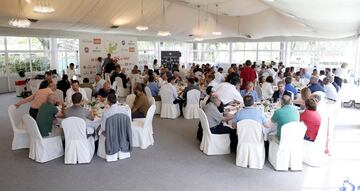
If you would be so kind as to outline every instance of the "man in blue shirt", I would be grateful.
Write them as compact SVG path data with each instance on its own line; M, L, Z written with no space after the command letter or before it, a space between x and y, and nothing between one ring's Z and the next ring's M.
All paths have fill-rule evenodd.
M158 96L159 89L157 84L154 80L154 75L150 75L149 77L149 81L147 86L148 86L150 90L152 95L155 99L156 96L157 98Z
M237 123L242 120L249 119L253 120L265 126L266 120L264 113L259 109L254 107L254 100L253 96L249 95L247 95L243 97L243 101L245 106L246 107L237 112L233 119L233 123L232 124L233 128L237 128Z
M310 84L308 88L312 91L310 92L313 93L317 91L321 91L324 92L324 90L322 86L317 82L319 81L318 78L316 76L312 76L310 79L309 85Z
M293 87L291 83L292 83L292 77L289 76L285 78L285 91L289 91L290 92L295 96L293 97L297 97L297 90Z

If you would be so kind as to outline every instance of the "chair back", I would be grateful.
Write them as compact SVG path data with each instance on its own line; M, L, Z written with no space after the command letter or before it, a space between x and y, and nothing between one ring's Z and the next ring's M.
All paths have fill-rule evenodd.
M320 96L321 99L320 102L323 103L325 102L326 94L324 92L320 91L315 91L317 92L313 92L312 94L316 94L316 95Z
M29 133L30 138L34 140L41 140L43 139L40 133L38 126L36 122L30 115L26 114L23 117L23 121L28 133Z
M152 95L150 88L146 86L145 89L146 96L149 98L153 96Z
M8 113L10 120L13 131L14 130L20 126L21 126L22 122L22 118L21 117L17 111L15 105L10 105L8 108Z
M56 89L56 93L58 98L62 101L64 101L64 95L62 90L58 89Z
M258 85L254 87L256 88L255 89L259 100L262 99L263 95L262 94L262 90L260 86Z
M88 88L83 88L87 96L88 100L91 100L92 96L92 89Z
M201 109L199 109L199 116L201 124L203 131L203 135L210 138L211 137L211 133L208 120L206 115L204 111Z
M152 104L148 110L146 116L144 126L145 128L150 127L152 127L152 123L156 108L155 104Z
M126 103L131 109L133 105L135 100L136 96L135 94L131 94L127 96L126 99Z
M159 93L161 98L161 102L164 104L173 104L174 99L173 96L173 92L169 89L171 88L166 87L162 87L162 90L161 88Z
M155 101L154 97L150 97L152 98L149 98L149 105L155 105Z
M306 126L301 122L291 122L282 126L281 131L281 139L279 147L279 152L286 147L287 148L292 148L300 146L302 147L304 137L306 130Z
M237 131L238 139L239 143L261 143L263 142L262 125L257 122L257 121L249 119L244 119L246 120L242 120L237 123Z
M186 99L187 104L195 104L199 105L200 100L200 96L201 92L199 90L195 89L188 91L187 94L187 101Z
M63 120L62 120L61 124L64 131L64 135L66 140L68 141L77 140L85 140L87 139L86 134L86 124L84 120L78 117L69 117Z
M116 90L118 91L120 87L124 87L123 86L122 78L118 77L116 77L115 80L114 84L115 82L116 84Z

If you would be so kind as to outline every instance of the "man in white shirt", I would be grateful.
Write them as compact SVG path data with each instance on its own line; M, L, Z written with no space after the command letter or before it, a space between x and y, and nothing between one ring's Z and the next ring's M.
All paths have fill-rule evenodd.
M336 89L333 84L332 84L330 79L329 77L325 77L323 80L324 88L323 88L325 93L325 97L331 100L332 100L336 101L337 99L337 93Z
M96 73L95 81L95 85L94 83L95 89L95 93L98 93L101 88L103 88L103 86L106 81L104 79L103 80L101 75L99 72L97 75Z
M101 126L100 130L103 131L105 131L106 128L105 123L106 125L106 120L110 117L115 114L119 114L119 113L128 115L131 120L131 116L129 114L129 110L125 109L128 107L124 107L117 104L117 96L114 94L109 94L107 98L108 103L110 104L110 108L103 112L101 120Z
M209 74L207 78L208 83L208 87L210 87L210 86L214 88L219 84L215 79L215 75L213 74Z
M217 83L221 83L225 81L225 78L223 72L223 68L220 67L216 73L215 74L215 80Z
M176 80L174 77L170 77L169 79L168 77L168 83L162 84L164 85L160 88L159 95L162 97L166 95L172 95L170 96L174 99L173 100L177 99L178 95L176 88L174 85Z
M69 68L68 68L66 73L67 73L69 79L72 80L73 78L76 74L74 67L74 63L70 63Z
M85 90L79 87L79 81L75 80L73 80L71 84L71 88L67 90L66 95L66 103L68 104L72 104L72 99L71 99L73 94L77 92L81 93L82 95L82 99L83 97L82 101L88 102L89 101L86 93Z
M234 79L231 79L230 83L226 82L224 82L218 85L214 90L215 90L215 94L218 95L219 99L223 102L222 103L226 105L235 100L235 101L242 102L243 100L243 99L240 93L240 80L236 78L232 78Z

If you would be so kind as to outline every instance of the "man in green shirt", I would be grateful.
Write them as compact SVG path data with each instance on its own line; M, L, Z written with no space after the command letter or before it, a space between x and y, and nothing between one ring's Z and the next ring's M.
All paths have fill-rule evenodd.
M291 96L292 98L291 92L285 91L281 99L281 102L282 106L280 109L276 110L271 119L273 123L277 123L277 136L279 141L280 141L281 135L281 129L284 124L291 122L298 122L300 117L299 112L292 104Z
M49 136L49 133L50 131L51 133L54 120L56 117L60 117L63 116L63 112L58 110L56 106L54 105L57 103L58 99L55 94L51 94L48 98L48 99L47 103L42 104L41 107L40 107L36 117L36 120L40 133L43 137Z

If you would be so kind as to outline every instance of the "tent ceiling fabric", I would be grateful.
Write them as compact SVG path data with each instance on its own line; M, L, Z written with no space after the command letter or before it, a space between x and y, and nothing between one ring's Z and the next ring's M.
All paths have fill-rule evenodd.
M134 30L140 20L140 0L49 0L56 11L51 14L39 14L31 11L37 0L31 0L29 4L23 0L23 16L33 19L39 19L37 23L32 23L31 28L86 32L135 35L144 36L156 36L157 31L164 28L172 33L171 39L186 41L192 41L194 37L189 37L189 33L207 39L224 38L249 37L256 39L268 37L284 37L299 36L321 38L331 38L335 39L355 36L359 33L360 15L360 0L232 0L169 0L165 1L166 12L165 19L162 19L162 0L144 0L144 9L145 21L151 30L140 32ZM0 9L0 26L9 27L8 22L11 18L16 16L17 8L17 0L3 0ZM217 28L222 31L223 35L219 37L212 36L211 32L215 30L216 4L220 5L218 9L219 15ZM200 30L197 26L198 11L196 7L199 4L201 8L201 18ZM118 29L109 29L113 25L119 25Z

